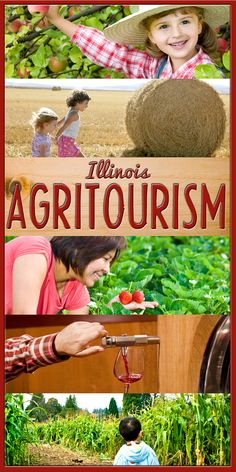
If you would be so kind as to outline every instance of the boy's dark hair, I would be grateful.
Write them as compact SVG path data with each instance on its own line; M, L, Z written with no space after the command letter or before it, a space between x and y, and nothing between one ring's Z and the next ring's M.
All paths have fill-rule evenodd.
M141 429L141 424L139 420L137 418L133 417L124 417L120 422L119 427L119 431L121 435L124 439L125 441L129 441L136 440L142 428Z
M90 101L91 99L91 97L85 91L81 90L74 90L71 95L66 99L66 103L68 107L70 107L74 106L78 103L81 103L85 101Z
M202 30L198 37L198 45L202 48L204 52L210 55L214 55L216 53L217 45L217 36L215 32L204 20L204 6L202 8L190 5L179 7L173 9L169 12L163 12L159 14L151 16L145 19L142 23L148 32L150 31L150 28L153 21L167 15L167 13L174 13L179 10L184 14L191 12L193 12L197 15L199 20L202 25ZM153 55L160 58L166 56L160 49L147 38L146 43L146 49Z
M103 256L108 252L115 249L115 255L111 263L118 258L121 250L126 248L126 242L124 237L118 236L113 237L93 236L89 237L85 236L72 237L53 237L50 241L53 253L55 258L63 263L68 272L71 266L75 273L82 275L86 267L90 262Z

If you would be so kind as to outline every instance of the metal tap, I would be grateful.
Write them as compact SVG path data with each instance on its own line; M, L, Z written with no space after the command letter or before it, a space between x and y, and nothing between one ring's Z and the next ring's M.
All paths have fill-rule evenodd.
M144 334L140 334L142 335L135 335L109 336L102 337L101 343L104 348L120 346L120 347L127 346L138 346L152 344L160 344L160 338L157 336L151 336Z

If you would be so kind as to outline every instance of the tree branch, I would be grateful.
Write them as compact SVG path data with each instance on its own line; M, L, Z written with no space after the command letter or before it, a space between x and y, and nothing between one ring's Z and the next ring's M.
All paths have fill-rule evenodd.
M91 15L92 14L98 11L100 11L110 6L111 5L96 5L92 7L82 11L79 13L72 16L68 18L67 17L68 21L72 22L82 17ZM57 28L53 25L44 28L39 31L34 31L26 34L26 35L16 39L17 44L21 44L36 38L36 37L40 36L45 32L51 29L56 30ZM13 42L6 44L6 48L12 47L14 45L15 41Z

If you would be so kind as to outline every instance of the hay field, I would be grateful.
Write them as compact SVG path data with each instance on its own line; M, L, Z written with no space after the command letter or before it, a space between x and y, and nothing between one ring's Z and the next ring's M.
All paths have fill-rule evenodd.
M98 157L102 158L111 157L119 157L123 154L132 156L133 144L127 133L125 126L125 113L127 102L134 92L120 91L90 91L88 92L92 99L89 104L88 108L85 112L81 113L81 125L77 141L80 146L83 153L88 157ZM31 157L31 143L33 131L29 123L33 111L37 111L40 107L45 106L51 108L62 118L68 110L65 102L70 92L69 90L29 89L6 88L5 95L5 157ZM229 157L229 114L230 102L229 95L221 95L227 115L227 126L224 140L220 148L215 152L214 156L225 158ZM57 157L57 148L53 144L52 151L52 156Z

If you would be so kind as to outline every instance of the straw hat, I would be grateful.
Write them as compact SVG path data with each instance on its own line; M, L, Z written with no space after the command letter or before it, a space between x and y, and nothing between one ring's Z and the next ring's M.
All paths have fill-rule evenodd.
M139 5L139 11L124 18L104 29L104 34L107 39L122 44L141 45L145 45L147 37L147 32L142 23L143 20L149 17L166 11L167 13L173 9L180 8L186 6L195 6L204 9L204 21L210 25L213 29L217 26L221 25L229 21L229 6L225 5L182 5L171 4L167 5Z

